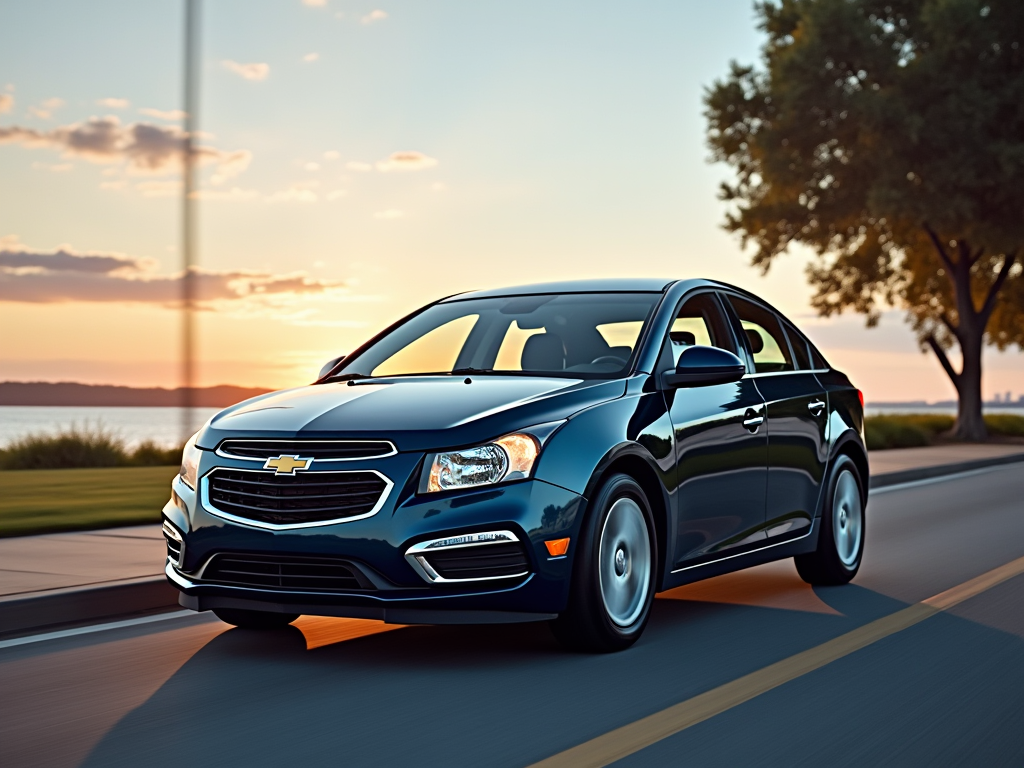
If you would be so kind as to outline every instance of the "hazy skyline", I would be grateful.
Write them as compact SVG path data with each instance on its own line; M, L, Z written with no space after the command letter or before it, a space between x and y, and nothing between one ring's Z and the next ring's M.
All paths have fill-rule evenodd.
M707 164L701 98L703 88L726 73L730 59L754 63L760 43L749 1L490 5L448 2L216 2L203 4L199 256L203 269L199 383L282 387L309 382L320 365L418 305L460 290L565 278L625 275L704 276L735 283L764 296L801 325L835 365L849 372L870 400L950 399L955 393L933 358L921 354L897 310L869 331L860 316L815 319L803 273L807 252L795 252L766 278L750 267L737 239L720 229L725 209L715 194L728 169ZM10 4L0 10L0 320L18 332L0 336L0 379L177 386L178 161L182 3L167 0L143 4L124 2ZM1024 355L988 352L984 395L1024 390Z

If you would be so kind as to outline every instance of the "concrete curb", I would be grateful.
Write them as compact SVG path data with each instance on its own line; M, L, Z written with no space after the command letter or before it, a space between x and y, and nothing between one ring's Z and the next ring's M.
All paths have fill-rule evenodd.
M170 610L178 607L178 593L162 575L67 589L16 595L0 599L0 637L23 635L70 625L118 619L128 615ZM893 472L872 476L869 483L870 490L947 475L1024 461L1024 453Z
M16 636L76 624L82 624L123 617L128 615L169 609L178 607L178 593L162 574L158 577L147 577L87 586L9 596L0 599L0 637Z
M886 473L878 475L871 475L869 483L869 489L877 489L895 485L970 471L1020 462L1024 462L1024 453L993 457L949 464L931 466Z

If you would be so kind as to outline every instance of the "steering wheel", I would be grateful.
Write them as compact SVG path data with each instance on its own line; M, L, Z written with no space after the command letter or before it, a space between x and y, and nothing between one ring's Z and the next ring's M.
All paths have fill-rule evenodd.
M597 364L612 363L621 367L626 361L619 357L614 355L603 355L591 361L591 364Z

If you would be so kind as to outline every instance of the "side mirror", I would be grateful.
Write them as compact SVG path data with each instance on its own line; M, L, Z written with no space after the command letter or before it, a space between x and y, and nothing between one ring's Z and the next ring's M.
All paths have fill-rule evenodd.
M744 363L733 353L718 348L705 346L693 346L684 349L679 358L675 371L666 372L663 377L663 383L668 388L672 388L713 385L738 381L747 372Z
M345 354L329 360L320 370L317 379L318 381L327 375L345 359Z

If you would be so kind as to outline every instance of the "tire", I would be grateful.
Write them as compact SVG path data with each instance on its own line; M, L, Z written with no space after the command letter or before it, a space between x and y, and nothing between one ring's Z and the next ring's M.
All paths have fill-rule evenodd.
M299 614L293 614L237 609L218 608L213 610L214 614L222 621L240 628L259 630L264 630L281 628L290 624L298 618Z
M865 497L862 480L854 462L846 455L837 458L830 475L827 499L822 513L818 544L816 551L794 557L797 570L802 579L809 584L822 586L847 584L857 574L863 557L865 533Z
M654 597L657 569L655 529L650 506L643 490L633 478L624 474L615 474L606 481L595 496L591 511L584 520L575 555L571 588L567 610L551 623L552 631L561 644L571 650L589 652L614 652L630 647L641 635L649 618Z

